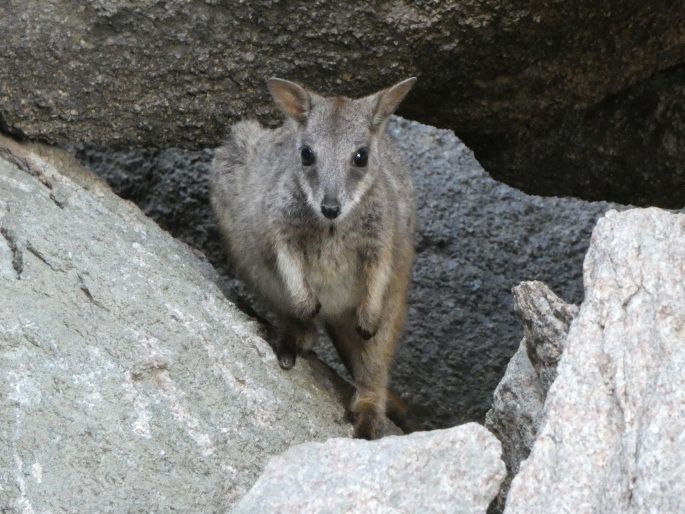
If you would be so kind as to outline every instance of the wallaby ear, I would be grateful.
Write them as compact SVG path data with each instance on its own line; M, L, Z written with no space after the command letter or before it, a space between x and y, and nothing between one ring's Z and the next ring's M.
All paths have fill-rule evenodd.
M277 78L270 78L267 82L267 86L275 102L284 113L291 118L299 122L304 121L308 115L311 105L310 95L303 87L293 82Z
M385 121L396 109L414 85L416 81L416 77L412 77L396 84L374 95L377 99L372 118L371 126L374 129L382 125Z

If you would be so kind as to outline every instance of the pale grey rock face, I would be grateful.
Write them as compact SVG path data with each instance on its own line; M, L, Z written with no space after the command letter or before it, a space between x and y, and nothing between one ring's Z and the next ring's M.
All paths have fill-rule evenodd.
M531 454L513 481L507 500L506 513L685 512L685 377L685 215L652 208L609 213L597 223L584 267L586 297L569 331L566 347L558 366L558 375L547 396L543 423Z
M505 474L505 467L500 458L501 446L495 437L480 425L470 423L449 429L421 432L399 437L393 436L372 442L346 439L332 439L322 443L308 443L291 448L286 453L271 460L255 485L233 510L234 514L264 512L293 513L378 513L427 512L484 513L496 493Z
M514 308L524 327L524 337L519 348L508 364L505 374L493 394L493 405L486 415L485 426L496 435L502 443L505 462L507 466L507 476L498 495L496 507L499 512L503 509L511 480L518 473L520 464L529 455L541 423L544 403L548 389L556 376L556 368L563 351L570 324L577 311L577 306L566 304L541 281L522 282L513 288Z
M494 505L496 512L502 512L512 478L518 473L520 464L529 454L534 443L541 420L545 397L539 378L526 354L525 339L510 361L504 376L493 394L493 405L486 415L485 426L501 441L503 448L503 458L506 464L507 473Z
M12 512L217 512L226 510L251 487L269 458L300 442L350 436L343 408L330 381L306 360L289 372L281 371L268 344L258 335L257 326L225 299L213 282L213 270L189 248L164 232L131 203L120 200L103 184L71 163L66 178L37 152L33 154L3 139L0 146L13 146L13 151L0 153L12 161L0 159L0 425L0 510Z

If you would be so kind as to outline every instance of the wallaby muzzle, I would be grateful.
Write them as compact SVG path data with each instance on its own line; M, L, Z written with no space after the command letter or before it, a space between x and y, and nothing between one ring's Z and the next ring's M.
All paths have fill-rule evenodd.
M340 213L341 209L340 204L337 198L331 198L327 195L325 195L321 205L321 211L325 217L329 219L333 219L337 218Z

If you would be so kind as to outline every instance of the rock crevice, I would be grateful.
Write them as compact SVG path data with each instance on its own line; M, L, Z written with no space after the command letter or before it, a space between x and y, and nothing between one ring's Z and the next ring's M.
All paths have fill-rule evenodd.
M503 456L507 470L507 476L497 497L494 507L499 513L503 510L511 481L518 472L521 464L528 456L535 442L543 416L544 403L549 389L556 377L556 369L565 347L569 327L579 308L564 302L542 282L534 281L522 283L513 288L514 308L524 327L524 336L516 353L509 362L503 378L495 389L492 406L486 415L485 426L499 438L503 446Z

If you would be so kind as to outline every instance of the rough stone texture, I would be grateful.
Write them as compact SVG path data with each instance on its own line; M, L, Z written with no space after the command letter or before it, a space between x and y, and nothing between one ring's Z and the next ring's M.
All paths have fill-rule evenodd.
M450 132L395 118L389 124L412 169L417 188L420 229L407 327L393 370L393 385L412 405L416 415L426 428L442 428L470 421L482 421L491 404L492 394L521 338L522 330L512 308L511 287L521 281L535 279L544 281L566 299L574 303L582 301L582 262L595 221L612 204L587 202L575 199L532 197L489 178L467 148ZM191 153L168 149L113 153L82 150L77 156L109 181L116 192L135 201L164 228L205 253L224 278L230 278L230 268L225 261L207 194L208 165L212 152ZM233 301L245 306L246 293L236 281L226 280L224 290ZM327 340L316 348L331 364L338 362Z
M625 202L683 206L684 114L685 10L679 2L634 0L562 2L558 1L470 0L458 2L355 2L170 0L89 0L75 4L66 0L34 2L8 0L0 4L0 32L4 36L0 64L0 125L13 132L58 143L89 142L110 145L216 147L229 122L253 115L274 122L273 110L263 83L272 74L303 81L325 93L365 94L413 74L420 78L416 89L404 105L404 114L423 122L456 130L493 175L535 193L574 195Z
M532 124L498 137L487 136L483 142L478 135L473 138L463 133L465 142L476 150L476 155L485 168L498 178L534 194L559 194L577 196L592 200L602 199L637 205L657 205L669 208L682 208L685 204L682 192L685 188L685 110L685 64L655 74L647 79L608 96L598 103L583 109L577 108L550 118L537 120Z
M269 346L258 334L258 326L226 300L214 283L213 269L191 250L163 231L130 202L122 201L104 184L59 152L38 148L32 153L5 139L0 140L0 284L0 458L0 509L4 512L224 512L251 487L271 454L278 454L293 444L352 434L330 377L307 360L287 374L280 369ZM51 162L71 177L59 174Z
M514 310L524 326L524 339L527 356L536 372L545 395L556 378L557 374L557 366L565 347L570 324L578 312L578 307L574 305L568 305L562 300L547 286L540 281L523 282L513 288Z
M558 365L558 377L548 392L543 423L531 454L513 481L507 501L506 513L685 512L685 376L685 216L653 208L618 213L611 211L598 222L584 265L586 296L568 334L567 346Z
M507 475L498 494L494 511L502 512L512 478L518 473L520 464L529 455L541 423L544 403L548 389L556 377L556 368L564 348L570 324L577 311L577 306L564 304L544 283L534 281L522 283L513 288L514 304L517 315L524 324L524 336L518 350L509 363L504 376L493 393L493 404L486 416L485 426L498 437L503 446L503 456L507 469Z
M537 374L526 354L525 340L523 340L519 348L510 361L503 377L494 392L492 407L486 414L485 425L502 443L503 451L503 459L506 465L507 473L495 500L490 507L489 514L501 513L504 509L506 499L513 477L518 473L520 464L529 454L533 446L541 420L545 397Z
M291 448L284 455L273 458L255 485L233 510L234 514L264 512L293 513L331 513L335 512L358 513L437 512L483 513L494 496L505 473L504 464L500 459L501 447L497 439L480 425L472 423L450 429L416 433L400 437L389 437L373 442L345 439L332 439L324 443L308 443Z

